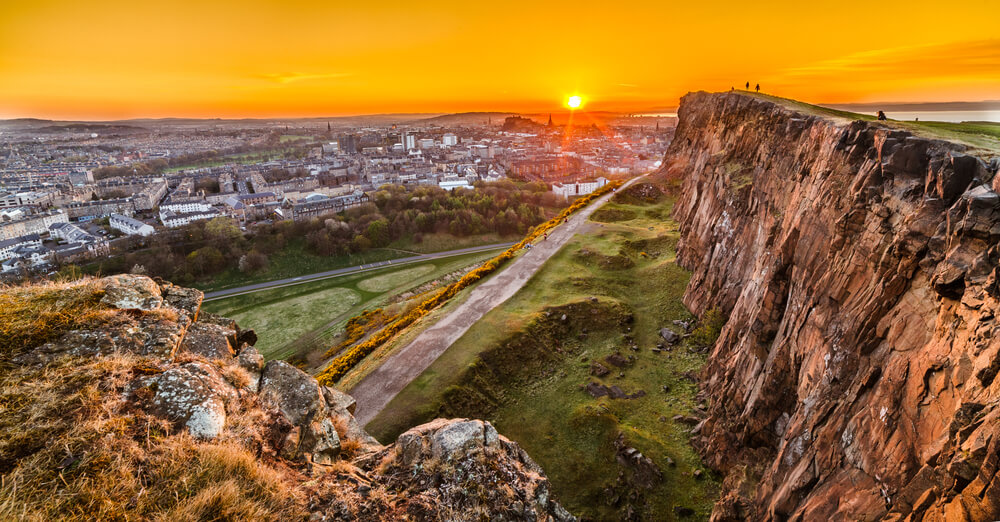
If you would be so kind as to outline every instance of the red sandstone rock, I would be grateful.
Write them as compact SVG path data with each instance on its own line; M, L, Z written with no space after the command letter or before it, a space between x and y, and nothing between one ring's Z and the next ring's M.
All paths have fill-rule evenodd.
M1000 441L997 325L1000 200L993 187L996 164L961 145L914 136L876 124L806 115L748 95L696 93L682 99L679 126L665 162L666 173L684 180L673 214L681 225L680 264L694 271L684 301L697 314L717 306L729 316L701 379L711 401L708 418L693 441L708 463L728 476L714 519L846 520L980 520L1000 518L1000 478L996 473Z

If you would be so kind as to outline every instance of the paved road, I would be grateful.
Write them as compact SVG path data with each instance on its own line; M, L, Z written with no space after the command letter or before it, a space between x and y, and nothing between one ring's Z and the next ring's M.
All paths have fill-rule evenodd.
M377 368L349 391L357 403L355 417L364 425L371 421L398 393L423 372L453 343L489 311L514 295L543 264L568 241L587 220L591 213L607 201L614 194L608 194L571 216L566 224L559 225L549 233L548 239L536 241L531 249L493 277L475 287L467 300L431 327L421 333L410 343L396 351ZM628 182L623 188L641 178L641 176Z
M204 301L209 301L271 289L302 284L335 277L374 270L390 266L424 262L429 260L493 250L506 249L516 243L498 243L494 244L412 256L400 258L311 274L292 278L288 278L206 293Z

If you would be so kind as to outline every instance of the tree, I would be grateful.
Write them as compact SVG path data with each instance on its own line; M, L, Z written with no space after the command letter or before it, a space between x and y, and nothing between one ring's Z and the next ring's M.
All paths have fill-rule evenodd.
M366 236L373 246L378 247L382 247L388 245L390 238L389 223L384 219L379 219L370 223L365 233Z
M267 268L268 264L268 259L266 255L255 250L251 251L251 252L240 257L238 264L239 269L242 273L249 274L258 272Z

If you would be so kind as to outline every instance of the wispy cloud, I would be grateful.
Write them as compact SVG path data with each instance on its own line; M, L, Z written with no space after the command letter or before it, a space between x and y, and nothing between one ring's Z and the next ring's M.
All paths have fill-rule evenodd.
M635 84L623 83L619 83L615 85L619 86L633 88L634 88L639 86Z
M347 77L353 75L350 73L309 73L287 72L281 73L268 73L257 76L257 78L281 84L285 84L297 82L327 79L333 79Z
M786 69L783 74L790 79L852 75L859 74L870 78L880 75L893 77L920 76L976 76L984 78L1000 78L1000 39L986 39L943 44L888 48L855 53L834 59L821 61L804 66Z

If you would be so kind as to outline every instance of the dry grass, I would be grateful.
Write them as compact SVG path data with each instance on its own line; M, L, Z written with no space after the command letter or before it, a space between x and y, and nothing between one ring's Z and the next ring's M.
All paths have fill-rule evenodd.
M95 326L114 318L118 313L100 304L100 300L104 293L103 286L96 280L86 279L72 282L35 284L26 286L14 286L0 287L0 361L7 360L34 346L53 340L66 331L85 326Z
M191 520L250 519L296 519L304 517L303 503L293 484L294 471L279 464L270 466L257 459L263 415L257 407L233 414L227 434L213 443L197 442L184 432L175 432L167 422L146 415L121 398L125 384L134 377L136 368L156 367L158 361L126 355L88 359L63 358L44 368L16 368L0 376L0 520L134 519Z

